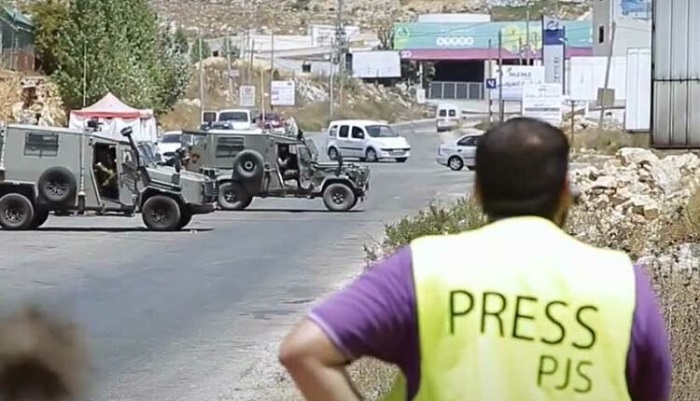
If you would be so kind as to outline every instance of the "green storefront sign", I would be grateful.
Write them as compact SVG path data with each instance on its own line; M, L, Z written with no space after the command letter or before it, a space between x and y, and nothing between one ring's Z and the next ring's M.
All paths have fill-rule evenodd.
M394 50L440 49L488 49L490 39L493 49L497 47L499 31L502 32L503 48L516 53L520 46L527 46L527 23L523 21L508 21L506 22L447 23L398 23L394 25ZM592 47L592 26L590 21L561 21L566 30L567 45L573 47ZM529 25L531 49L535 51L542 49L541 22L532 20Z

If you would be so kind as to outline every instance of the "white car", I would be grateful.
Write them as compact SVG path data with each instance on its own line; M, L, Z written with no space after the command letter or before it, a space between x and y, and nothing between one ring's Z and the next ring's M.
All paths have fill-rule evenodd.
M374 162L381 160L393 159L400 163L406 162L410 156L411 147L407 140L396 132L393 128L383 121L361 120L340 120L331 122L326 134L326 152L331 160L337 160L339 154L344 158L357 158L363 161Z
M439 146L436 159L437 163L441 165L446 166L455 171L461 170L465 167L472 171L475 167L476 145L481 134L470 133L462 136L455 140L446 143Z
M157 153L161 155L165 159L169 158L174 156L176 151L184 145L182 139L182 135L181 131L170 131L164 133L159 139L156 147Z
M449 103L441 103L437 106L436 113L436 128L437 132L448 131L458 128L461 116L460 108L457 105Z

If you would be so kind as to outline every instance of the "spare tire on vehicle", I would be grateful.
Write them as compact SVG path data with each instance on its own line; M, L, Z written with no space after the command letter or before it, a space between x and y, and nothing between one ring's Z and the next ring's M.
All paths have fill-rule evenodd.
M252 150L244 150L236 155L233 161L233 180L252 181L260 180L263 176L264 170L264 160L261 154Z
M38 193L41 200L52 206L66 206L73 202L77 193L77 186L75 178L72 172L63 167L52 167L44 171L38 181Z

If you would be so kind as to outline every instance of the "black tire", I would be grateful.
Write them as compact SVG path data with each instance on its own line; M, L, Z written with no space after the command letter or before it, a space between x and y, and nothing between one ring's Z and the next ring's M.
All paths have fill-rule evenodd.
M338 152L336 148L334 147L330 147L328 150L328 154L329 160L334 161L336 161L338 158Z
M189 210L184 209L183 208L181 212L182 212L179 223L179 229L181 229L187 226L191 222L193 215Z
M171 231L178 230L182 215L182 211L177 201L170 197L162 195L156 195L147 199L144 203L141 210L142 218L145 225L152 231Z
M396 158L396 161L399 163L403 163L407 162L408 158L404 157L400 158Z
M0 227L6 230L24 230L31 229L32 223L34 219L35 211L31 202L25 195L14 193L7 194L0 198Z
M255 181L262 178L264 171L264 161L262 156L258 152L250 150L245 150L236 155L233 161L233 176L236 178L247 181Z
M368 148L365 153L365 160L368 162L377 162L378 160L377 154L375 150L372 148Z
M52 206L65 206L74 202L77 191L77 185L74 175L67 169L63 167L53 167L46 170L40 177L38 181L38 192L41 200Z
M348 211L356 205L356 197L351 187L343 183L333 183L328 185L323 192L323 201L328 210L338 212L343 212Z
M456 156L453 156L448 159L448 166L451 170L456 171L462 170L464 166L464 162L463 161L460 157Z
M238 183L228 181L219 183L218 192L217 203L220 209L229 211L242 210L249 206L254 198Z
M35 210L35 214L30 227L32 229L36 229L40 227L44 224L45 224L48 219L49 215L49 211L44 209L38 209L40 210Z

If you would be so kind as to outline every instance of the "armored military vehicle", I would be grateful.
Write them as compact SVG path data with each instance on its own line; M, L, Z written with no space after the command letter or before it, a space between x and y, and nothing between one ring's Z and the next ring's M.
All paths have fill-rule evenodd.
M214 212L217 194L215 181L201 174L186 172L178 162L174 167L157 166L152 148L143 143L135 144L129 127L121 131L123 138L114 138L97 131L97 121L90 121L91 130L81 131L62 128L27 125L9 125L1 131L0 154L0 226L7 230L19 230L36 229L46 222L50 212L63 215L73 212L82 216L87 210L128 216L140 211L144 223L150 230L163 231L178 230L188 225L193 215Z
M321 197L328 210L335 211L347 211L355 207L359 200L363 202L369 188L370 168L352 164L344 164L342 159L329 163L318 162L318 151L312 140L304 138L302 134L287 135L269 131L231 130L210 129L206 131L186 131L196 138L193 145L188 148L187 155L183 163L186 169L192 172L200 172L217 177L218 197L217 205L224 210L242 210L249 206L255 197L266 198L270 197L303 198L313 199Z

